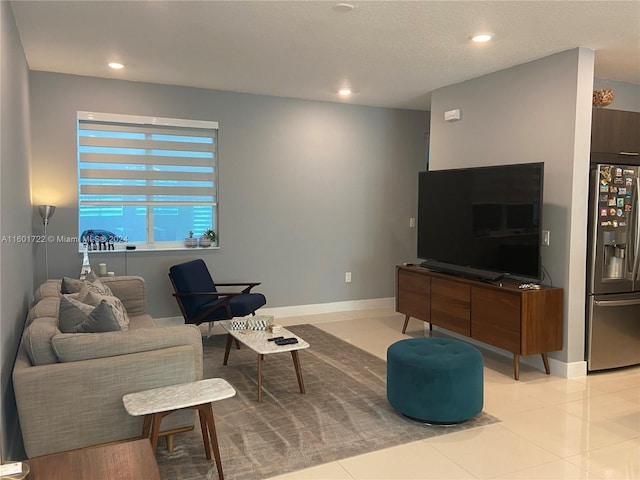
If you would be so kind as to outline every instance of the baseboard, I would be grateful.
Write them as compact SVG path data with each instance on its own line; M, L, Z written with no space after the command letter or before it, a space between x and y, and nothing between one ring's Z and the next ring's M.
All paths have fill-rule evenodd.
M272 315L277 319L280 318L293 317L303 315L311 315L342 312L361 310L384 308L395 308L395 297L358 300L317 304L264 308L259 310L259 314ZM177 317L171 317L155 318L156 323L163 326L170 325L175 325L184 323L183 317L179 316ZM329 318L323 319L314 319L313 323L319 323L333 321Z
M555 374L564 378L574 378L583 377L587 375L587 362L583 361L566 363L552 358L549 358L550 367Z
M259 311L266 315L272 315L277 318L305 315L310 315L342 312L382 308L393 308L395 305L395 297L388 298L370 299L327 303L268 308L264 308Z

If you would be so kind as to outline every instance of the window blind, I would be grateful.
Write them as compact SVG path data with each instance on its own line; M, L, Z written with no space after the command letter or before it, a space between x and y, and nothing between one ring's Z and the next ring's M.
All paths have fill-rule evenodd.
M217 206L217 123L119 115L105 115L105 119L78 112L78 152L79 206L86 206Z

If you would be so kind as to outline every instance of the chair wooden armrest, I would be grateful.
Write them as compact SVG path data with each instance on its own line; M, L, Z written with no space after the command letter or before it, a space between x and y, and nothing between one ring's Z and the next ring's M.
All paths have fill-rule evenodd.
M229 297L241 295L247 292L241 292L179 292L181 293L176 292L172 294L175 297L183 297L204 296L208 296L216 298L219 297Z
M247 287L242 290L242 293L250 293L251 289L256 286L261 284L261 282L240 282L238 283L216 283L216 286L243 286Z

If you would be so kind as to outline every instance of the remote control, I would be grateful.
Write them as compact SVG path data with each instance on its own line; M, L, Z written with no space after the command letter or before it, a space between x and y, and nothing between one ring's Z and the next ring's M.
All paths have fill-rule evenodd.
M275 343L280 346L298 343L298 340L295 338L284 338L282 339L276 340Z
M282 336L277 336L279 337L275 337L267 339L267 341L272 342L270 341L275 341L284 339L284 337Z

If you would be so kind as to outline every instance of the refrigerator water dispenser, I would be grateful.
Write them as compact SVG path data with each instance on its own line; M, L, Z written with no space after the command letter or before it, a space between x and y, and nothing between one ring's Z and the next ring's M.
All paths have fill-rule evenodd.
M604 248L603 269L603 279L620 279L624 278L626 273L625 262L626 246L624 243L624 236L620 236L618 232L608 232L604 232L603 244Z

